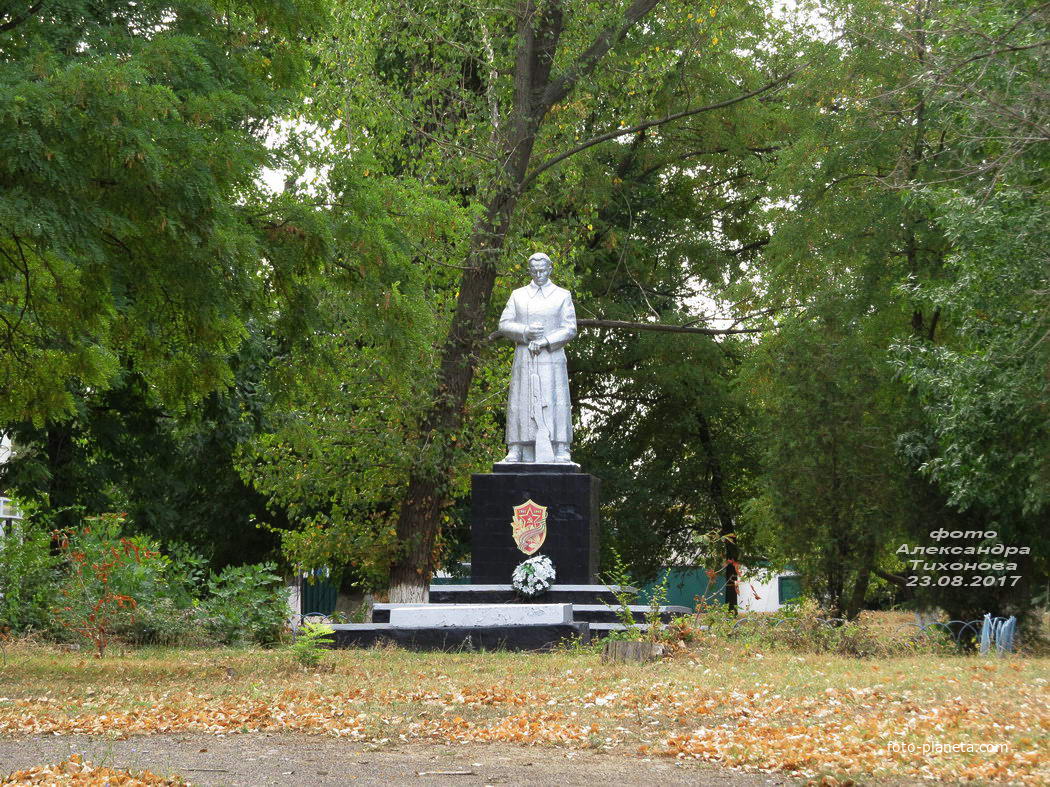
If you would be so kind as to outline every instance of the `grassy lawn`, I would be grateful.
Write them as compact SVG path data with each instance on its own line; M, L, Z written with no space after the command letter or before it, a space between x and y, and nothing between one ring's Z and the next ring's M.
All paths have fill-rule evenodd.
M97 658L27 643L9 645L0 676L0 735L81 733L114 736L172 732L231 734L262 730L301 731L348 737L382 747L408 742L507 742L525 745L592 748L627 757L671 757L756 771L787 772L802 776L1047 782L1046 750L1050 737L1049 658L932 656L869 659L771 652L713 641L654 664L605 666L594 652L424 654L385 649L332 652L321 671L302 671L284 651L143 649ZM999 752L972 751L967 744L1002 744Z

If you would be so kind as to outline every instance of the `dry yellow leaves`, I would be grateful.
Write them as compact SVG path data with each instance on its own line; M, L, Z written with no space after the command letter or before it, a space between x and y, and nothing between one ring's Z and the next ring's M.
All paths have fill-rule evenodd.
M0 776L0 784L35 785L74 785L78 787L113 786L132 787L162 785L186 785L184 781L159 776L149 771L133 772L105 767L97 767L75 754L60 763L43 765L16 771L6 776Z

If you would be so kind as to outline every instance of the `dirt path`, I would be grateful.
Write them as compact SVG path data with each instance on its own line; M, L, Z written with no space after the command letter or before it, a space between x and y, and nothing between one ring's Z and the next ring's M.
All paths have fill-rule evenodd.
M148 769L159 775L177 774L191 783L203 785L451 785L577 785L725 785L735 787L799 783L786 777L751 774L665 759L645 760L596 751L516 746L505 744L477 745L404 744L375 747L328 737L285 733L251 733L226 736L190 734L138 736L119 741L90 736L47 736L0 739L0 777L20 768L58 762L75 752L98 765L135 770Z

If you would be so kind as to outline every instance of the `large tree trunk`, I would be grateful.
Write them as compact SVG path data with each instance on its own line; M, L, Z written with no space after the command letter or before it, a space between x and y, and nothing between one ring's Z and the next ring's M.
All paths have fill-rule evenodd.
M721 464L714 449L713 438L709 423L703 415L698 413L699 439L705 451L710 495L719 520L719 532L724 548L726 578L725 589L726 604L734 614L738 606L738 582L739 547L736 542L735 523L732 511L725 496L724 482Z
M73 508L78 501L76 490L76 481L73 476L74 468L74 435L69 422L50 422L47 428L45 446L49 479L47 488L48 494L48 506L55 512L54 525L59 528L67 528L75 526L79 521L78 512Z
M855 619L862 611L874 564L874 549L869 545L865 550L863 562L859 568L856 576L851 594L846 604L843 616L850 620Z
M442 510L447 504L447 486L454 459L454 445L450 438L460 427L481 344L485 338L485 319L496 277L495 255L502 249L515 198L503 195L493 202L485 222L475 233L468 265L461 278L457 307L444 348L434 402L422 425L421 432L426 442L431 442L437 455L429 461L419 461L411 474L397 524L397 536L404 550L391 568L388 597L392 603L427 602L429 582L435 563L435 545Z
M451 438L462 424L464 410L481 348L486 336L484 325L496 277L497 263L530 164L537 131L550 106L564 95L547 96L552 66L562 28L560 3L550 3L538 12L533 0L523 0L518 7L518 47L514 76L515 95L513 109L501 126L505 129L501 147L502 168L494 174L497 187L472 235L468 259L461 279L456 308L443 351L433 404L422 423L421 455L427 445L437 455L419 460L411 474L398 519L397 536L404 550L391 568L389 591L391 603L427 601L429 580L434 568L434 547L440 524L440 513L448 502L447 488L454 463L454 446Z

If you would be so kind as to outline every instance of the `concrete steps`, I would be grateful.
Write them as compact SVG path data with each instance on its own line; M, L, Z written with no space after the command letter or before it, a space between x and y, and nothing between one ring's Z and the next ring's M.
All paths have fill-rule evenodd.
M574 622L605 623L619 623L619 607L600 604L572 604ZM390 614L393 609L421 606L417 604L383 604L374 605L372 615L372 623L390 623ZM685 606L672 606L659 607L661 622L667 623L676 617L691 614L692 611ZM629 608L636 623L644 623L646 616L650 611L650 607L645 605L631 605ZM468 602L464 598L463 605L479 603L472 599Z
M335 624L334 648L369 647L386 641L412 650L546 650L573 639L587 643L594 637L602 637L627 628L619 620L615 591L620 590L602 585L555 585L540 599L523 605L510 585L439 585L430 587L430 604L375 604L370 624ZM631 605L629 609L639 631L649 631L645 616L651 611L648 605ZM658 609L663 624L693 611L683 606L663 606ZM526 607L550 608L553 612L548 616L534 614L544 609L527 614ZM397 625L390 623L393 612Z

